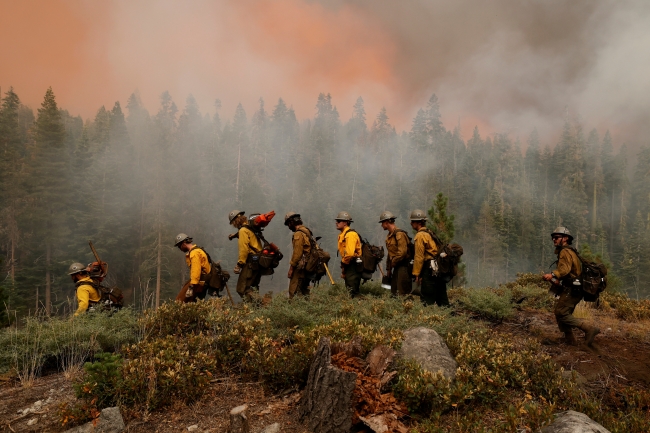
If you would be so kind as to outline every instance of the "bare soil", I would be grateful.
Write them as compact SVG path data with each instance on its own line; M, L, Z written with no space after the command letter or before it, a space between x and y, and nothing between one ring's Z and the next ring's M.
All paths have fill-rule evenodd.
M293 433L303 433L307 432L297 421L297 406L299 394L295 392L282 396L268 394L259 383L238 383L230 378L225 378L213 384L202 400L191 405L177 404L164 410L148 414L127 411L123 412L128 432L156 433L187 432L189 426L198 425L197 433L218 432L226 432L229 424L229 413L232 408L244 404L249 406L248 411L252 432L259 432L266 426L278 422L281 426L282 432ZM62 403L75 401L74 390L62 374L55 374L38 379L32 387L27 388L14 384L5 383L0 389L0 432L63 432L71 427L61 425L57 410ZM29 414L22 418L16 411L30 407L38 400L46 401L48 397L52 397L51 402L41 408L38 414ZM30 426L28 422L35 418L39 420Z

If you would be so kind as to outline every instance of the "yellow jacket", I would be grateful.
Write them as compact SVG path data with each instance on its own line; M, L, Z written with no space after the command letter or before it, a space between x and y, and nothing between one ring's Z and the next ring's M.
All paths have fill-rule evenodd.
M437 253L437 246L432 237L427 231L426 227L422 227L418 231L414 238L414 244L415 254L412 274L415 276L419 276L422 270L423 266L429 266L425 265L426 261L433 259Z
M407 257L409 240L405 232L395 227L395 230L387 235L386 242L386 246L388 254L387 262L387 266L393 267Z
M190 284L193 285L199 284L201 275L210 273L211 269L207 254L195 245L193 245L189 252L186 253L185 260L187 265L190 269Z
M309 240L310 232L306 227L302 226L298 226L293 236L292 241L293 250L290 262L290 266L295 267L299 264L300 260L304 255L309 255L311 248L310 238Z
M581 275L582 265L575 252L570 248L559 248L555 251L558 256L557 268L551 273L557 278L561 280L568 278L576 278Z
M77 316L87 311L91 302L96 303L101 300L101 296L99 292L92 286L93 280L89 277L84 277L77 281L80 282L86 282L89 284L82 284L77 287L76 293L78 304L78 308L73 316Z
M338 236L338 250L341 257L341 262L348 265L353 258L361 257L361 242L358 234L352 230L350 233L350 227L346 227Z
M238 262L237 264L241 267L245 266L249 254L259 254L263 249L260 241L250 228L246 224L239 229L238 245L239 249Z

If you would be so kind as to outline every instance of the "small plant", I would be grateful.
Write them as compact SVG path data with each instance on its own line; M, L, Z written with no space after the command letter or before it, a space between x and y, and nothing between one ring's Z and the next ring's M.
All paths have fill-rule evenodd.
M514 313L511 290L507 289L501 290L501 294L496 290L489 288L483 289L470 289L466 290L464 295L460 300L461 304L469 310L488 320L499 321L512 317Z
M122 358L119 354L103 353L98 353L94 362L87 362L84 366L85 376L82 381L74 384L75 391L78 398L91 402L94 407L103 408L113 406L117 403L117 398L122 379L122 373L121 369L123 362Z

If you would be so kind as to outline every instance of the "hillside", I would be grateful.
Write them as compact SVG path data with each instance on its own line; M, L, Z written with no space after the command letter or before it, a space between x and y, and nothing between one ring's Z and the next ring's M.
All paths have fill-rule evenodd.
M617 293L604 293L598 306L581 304L575 314L594 322L602 329L593 347L563 345L551 309L553 301L534 275L529 274L496 289L450 289L452 308L422 307L417 298L391 299L373 282L363 286L364 298L349 300L338 286L321 285L308 300L289 301L279 295L262 308L232 307L220 298L193 305L164 304L158 311L148 311L139 316L127 309L112 317L101 315L74 320L29 321L23 329L2 331L2 366L20 366L5 373L0 397L4 403L0 409L3 431L40 431L59 432L92 417L98 408L119 404L130 432L179 432L197 424L197 431L225 432L230 408L247 403L254 433L277 421L283 432L307 432L298 420L297 406L316 343L322 335L342 343L360 335L364 354L379 343L399 349L403 331L415 326L432 327L443 337L459 365L453 384L401 360L389 367L398 373L385 390L409 408L401 422L417 432L536 431L552 419L553 414L567 409L583 412L613 432L650 432L650 301L637 302ZM77 369L81 359L103 352L98 361L83 372ZM30 368L39 364L41 375L30 382ZM36 413L19 418L18 410L34 406ZM38 416L36 424L26 424ZM43 406L32 405L41 399Z

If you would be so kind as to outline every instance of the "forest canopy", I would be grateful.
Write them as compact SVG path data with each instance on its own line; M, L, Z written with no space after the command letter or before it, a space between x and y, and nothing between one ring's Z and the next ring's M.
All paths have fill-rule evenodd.
M22 104L12 88L3 95L0 111L0 296L10 310L23 314L38 307L62 312L75 291L66 271L71 262L92 262L87 240L92 240L110 268L108 283L123 288L129 302L139 308L152 305L152 295L159 286L163 301L174 296L188 276L182 253L172 246L175 234L185 231L227 269L234 267L237 247L226 238L232 231L226 216L233 208L252 212L299 212L326 249L334 253L337 233L332 219L340 209L350 211L354 228L373 243L382 245L385 234L377 222L383 209L398 215L397 226L409 229L407 216L412 208L430 209L440 191L448 198L447 213L455 216L454 241L464 246L464 283L469 286L495 285L513 279L518 272L543 272L555 259L550 233L558 224L567 226L575 238L574 245L603 257L621 282L621 288L633 297L650 296L650 146L642 147L638 154L627 155L625 146L616 145L609 131L586 131L572 118L557 119L561 131L555 143L541 143L535 130L523 138L506 134L481 135L477 127L469 139L462 138L459 127L449 131L443 125L436 95L416 114L409 131L396 132L385 108L368 119L362 98L357 99L351 118L342 121L329 93L317 96L315 117L299 121L290 105L281 98L270 108L262 101L249 113L240 104L229 119L222 119L218 99L214 116L202 113L191 94L180 109L166 91L155 113L148 112L135 92L123 107L118 101L109 109L100 106L94 118L85 120L59 107L51 87L36 112ZM288 252L291 232L279 221L272 221L264 236ZM273 278L262 279L261 292L286 290L286 263L282 263Z

